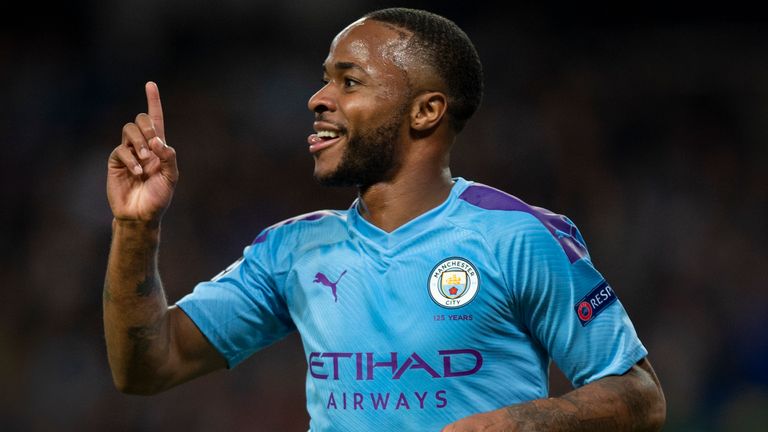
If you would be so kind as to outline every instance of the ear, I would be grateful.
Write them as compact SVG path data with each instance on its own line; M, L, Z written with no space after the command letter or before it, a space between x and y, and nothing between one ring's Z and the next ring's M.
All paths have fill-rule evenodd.
M445 94L440 92L428 92L417 95L414 99L412 106L410 118L411 128L418 131L425 131L434 128L441 120L445 114L447 107L447 98Z

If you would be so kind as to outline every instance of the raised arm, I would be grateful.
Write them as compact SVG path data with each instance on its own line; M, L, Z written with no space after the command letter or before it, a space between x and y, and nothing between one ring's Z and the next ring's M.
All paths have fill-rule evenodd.
M111 153L108 163L107 194L113 214L113 234L103 294L103 314L108 357L115 385L121 392L147 394L156 393L213 370L225 367L225 361L208 342L184 312L174 307L168 307L157 266L161 219L171 201L178 176L175 150L165 144L163 113L158 89L155 83L150 82L145 85L149 112L139 114L134 121L123 126L121 143Z
M583 431L588 432L657 431L661 429L666 417L666 403L659 381L648 360L644 358L623 375L604 377L557 398L539 399L489 412L471 416L446 426L442 432L464 432L477 431L492 432L545 431L550 432Z

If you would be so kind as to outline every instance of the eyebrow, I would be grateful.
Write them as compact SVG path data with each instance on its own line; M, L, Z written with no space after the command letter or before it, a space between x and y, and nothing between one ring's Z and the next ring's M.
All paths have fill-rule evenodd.
M348 70L353 69L358 70L363 73L367 73L362 67L352 62L337 62L333 65L335 69L342 70ZM322 67L323 73L327 73L328 71L327 65L323 62Z

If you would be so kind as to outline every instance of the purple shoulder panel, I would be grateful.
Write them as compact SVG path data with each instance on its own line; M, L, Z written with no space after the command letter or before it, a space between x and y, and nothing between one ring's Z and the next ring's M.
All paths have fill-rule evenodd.
M497 189L481 184L474 184L466 189L459 198L475 206L489 210L518 211L530 214L539 220L559 243L566 254L571 264L587 255L587 251L585 246L577 240L578 236L576 227L565 217L540 207L532 206L513 196Z
M302 221L311 221L320 219L326 216L332 215L333 213L329 211L318 211L298 216L285 220L270 227L266 229L254 239L253 244L261 243L265 241L267 237L268 233L277 228L287 225Z

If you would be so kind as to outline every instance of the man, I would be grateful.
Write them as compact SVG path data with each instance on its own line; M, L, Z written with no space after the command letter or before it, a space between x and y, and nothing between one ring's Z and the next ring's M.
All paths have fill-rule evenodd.
M323 66L324 85L309 101L316 133L307 138L315 163L314 176L325 185L356 185L361 193L349 210L315 212L285 221L263 230L233 265L171 307L167 306L157 269L160 220L172 197L178 177L174 148L166 146L159 93L155 83L147 83L148 112L123 128L122 141L109 158L108 194L114 217L112 243L104 293L104 316L109 358L117 388L128 393L153 394L217 369L234 367L254 352L293 331L300 332L307 360L307 405L313 431L427 430L474 431L658 430L665 419L665 400L644 348L612 288L593 267L581 236L569 219L532 206L496 189L451 176L448 156L455 138L479 105L482 90L480 61L469 39L452 21L423 11L389 9L372 13L343 29L333 41ZM558 398L547 398L549 358L553 358L578 389Z

